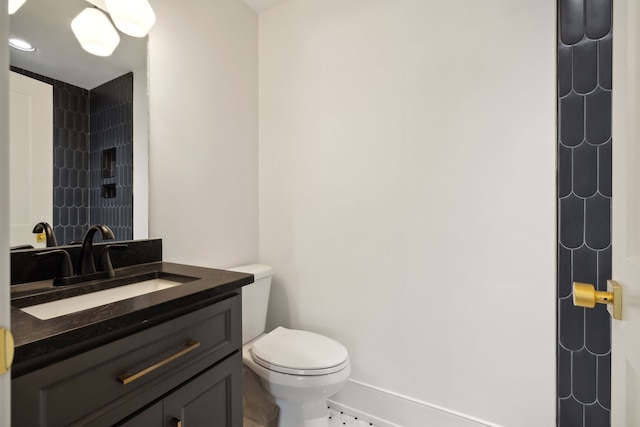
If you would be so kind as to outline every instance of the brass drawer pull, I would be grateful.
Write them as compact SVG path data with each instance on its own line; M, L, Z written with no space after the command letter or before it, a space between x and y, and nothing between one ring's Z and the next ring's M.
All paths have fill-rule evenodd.
M153 365L134 374L126 373L119 375L118 379L122 384L126 385L161 367L174 360L179 358L188 353L194 350L200 346L200 342L193 340L187 341L187 347L179 352Z

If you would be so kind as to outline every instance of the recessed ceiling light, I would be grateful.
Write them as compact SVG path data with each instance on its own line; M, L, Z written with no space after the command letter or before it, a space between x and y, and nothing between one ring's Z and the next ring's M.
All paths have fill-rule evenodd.
M24 51L35 51L35 48L28 42L24 40L15 38L11 38L10 40L9 38L9 46Z

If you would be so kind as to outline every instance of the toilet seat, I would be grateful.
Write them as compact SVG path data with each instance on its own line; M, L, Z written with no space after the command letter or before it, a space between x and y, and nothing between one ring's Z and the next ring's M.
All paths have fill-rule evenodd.
M251 356L254 361L261 366L272 371L287 374L303 376L326 375L340 371L349 365L348 353L345 347L336 341L327 337L307 331L295 330L280 327L256 340L251 347Z

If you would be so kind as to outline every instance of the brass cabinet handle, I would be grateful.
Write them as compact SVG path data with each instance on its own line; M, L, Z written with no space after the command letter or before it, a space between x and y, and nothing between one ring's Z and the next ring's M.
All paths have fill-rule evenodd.
M589 308L595 307L596 303L604 304L608 305L608 309L614 319L622 320L622 288L620 284L610 279L607 283L607 291L596 291L592 284L576 282L573 283L573 302L575 306Z
M118 380L124 385L128 384L161 367L172 361L181 357L197 348L201 345L200 342L193 340L188 340L186 348L172 355L167 358L148 367L134 374L126 373L122 374L118 376Z
M182 421L179 419L174 418L175 427L182 427Z

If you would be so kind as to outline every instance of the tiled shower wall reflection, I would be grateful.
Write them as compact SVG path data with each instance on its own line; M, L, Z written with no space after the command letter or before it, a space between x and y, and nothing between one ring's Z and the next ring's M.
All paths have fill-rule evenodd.
M89 90L18 68L11 67L12 71L49 84L53 86L53 157L54 161L53 170L53 213L54 231L57 241L61 244L67 244L73 241L80 241L88 227L89 213L89 119L90 112Z
M116 240L131 240L133 235L133 196L132 192L133 184L133 73L129 73L91 90L91 115L90 186L90 216L92 223L107 224L115 234ZM103 174L103 150L115 150L115 162L112 174ZM114 194L104 194L104 187L113 186Z
M611 278L611 168L612 0L559 0L558 89L559 105L558 168L558 400L558 426L563 427L605 427L610 425L610 318L605 306L599 305L593 309L576 308L572 303L571 286L573 281L593 283L601 290L606 289L606 281Z
M117 240L130 240L133 235L132 229L133 121L133 74L129 73L90 90L11 66L11 70L53 86L54 127L53 132L53 211L54 231L59 244L81 241L90 224L106 224L113 230ZM115 176L106 180L101 179L100 152L110 148L116 148ZM117 198L103 199L99 190L102 183L115 185Z

